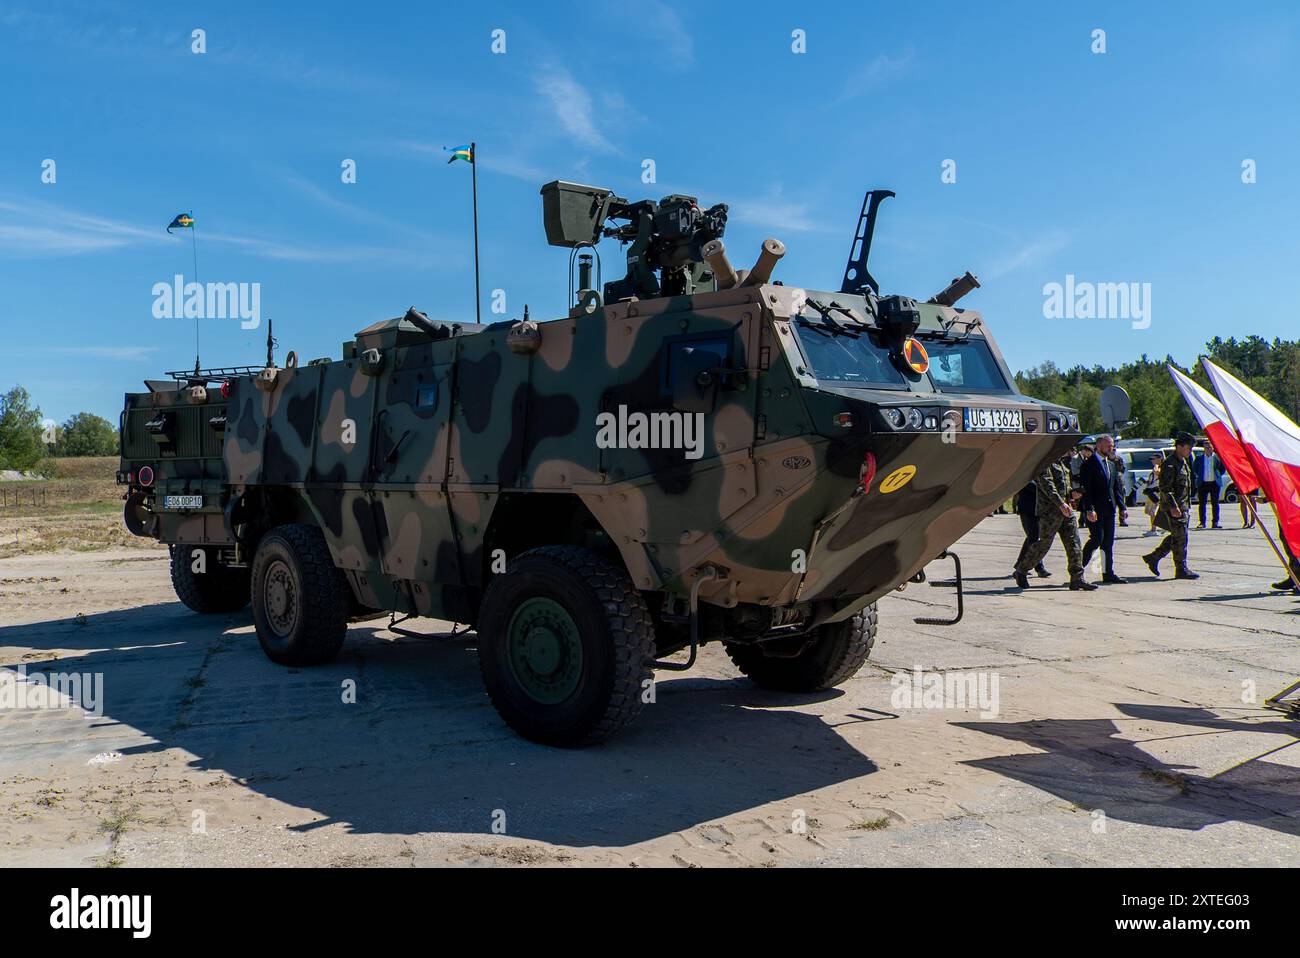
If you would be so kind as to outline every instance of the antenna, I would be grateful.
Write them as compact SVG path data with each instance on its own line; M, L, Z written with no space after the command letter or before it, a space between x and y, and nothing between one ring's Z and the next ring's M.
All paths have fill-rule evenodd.
M873 294L879 295L879 285L867 268L867 264L879 205L885 198L897 196L892 190L873 190L866 193L840 292L861 295L869 288Z

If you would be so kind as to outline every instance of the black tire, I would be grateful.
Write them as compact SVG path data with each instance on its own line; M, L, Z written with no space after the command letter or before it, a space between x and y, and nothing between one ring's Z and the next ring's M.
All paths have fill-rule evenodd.
M752 644L729 644L726 651L738 669L760 687L771 690L803 693L820 691L839 685L853 676L866 662L874 644L877 628L877 606L873 603L859 613L841 622L822 625L815 630L813 640L799 655L792 657L766 656L760 647Z
M259 641L267 657L278 664L294 666L323 664L336 658L346 636L350 588L342 572L335 567L322 533L315 527L299 524L276 527L264 537L258 547L252 566L252 598L253 616Z
M566 747L587 745L602 741L627 724L640 710L655 646L653 625L646 603L625 572L588 550L569 546L550 546L527 551L511 561L505 573L494 576L484 596L477 632L480 666L489 698L506 723L523 737L544 744ZM529 691L516 668L517 652L511 649L511 625L515 625L517 643L524 644L532 639L519 640L516 619L526 601L547 599L567 612L580 656L562 652L553 674L561 674L565 665L572 667L568 678L557 682L562 700L546 703Z
M243 609L249 602L250 574L248 569L230 568L220 564L216 551L178 543L171 548L170 573L174 591L181 602L194 612L202 614L230 613ZM203 572L194 572L194 555L197 551L205 553Z

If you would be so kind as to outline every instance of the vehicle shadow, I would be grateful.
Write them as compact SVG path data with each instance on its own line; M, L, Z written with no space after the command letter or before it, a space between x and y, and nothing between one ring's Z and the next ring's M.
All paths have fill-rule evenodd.
M1156 826L1192 830L1230 821L1243 822L1300 836L1300 768L1266 760L1267 756L1295 743L1291 741L1269 749L1215 775L1190 773L1185 766L1161 762L1137 742L1121 737L1123 719L1045 720L1012 723L971 722L954 724L1027 745L1040 751L975 760L964 763L1019 780L1087 809L1100 809L1111 819ZM1280 716L1262 721L1225 718L1209 710L1195 707L1115 704L1129 718L1191 726L1191 731L1154 740L1163 741L1220 731L1280 734L1300 739L1300 723Z
M790 707L843 695L795 696L763 692L745 680L659 674L654 699L631 726L605 745L575 750L552 749L521 740L500 720L483 691L472 632L442 641L390 636L380 620L353 625L340 657L329 666L288 670L264 659L247 614L202 617L171 604L0 629L0 646L61 650L58 655L27 652L27 671L103 674L103 716L89 720L87 742L67 742L70 762L111 747L128 757L177 748L190 755L190 768L224 772L247 788L304 811L289 827L306 830L343 822L352 833L491 833L495 817L504 812L508 835L576 846L633 844L872 773L877 767L836 733L835 724L882 719L849 706L820 717ZM37 753L49 766L52 747L34 721L0 734L5 775ZM17 658L9 651L0 660L12 668Z

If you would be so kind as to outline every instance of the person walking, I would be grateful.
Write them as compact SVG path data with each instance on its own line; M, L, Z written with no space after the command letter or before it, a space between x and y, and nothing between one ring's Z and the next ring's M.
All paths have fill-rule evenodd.
M1039 538L1039 527L1036 500L1037 495L1035 482L1032 480L1021 489L1015 500L1015 508L1025 535L1017 560L1017 564L1023 559ZM1041 578L1051 577L1051 573L1040 560L1035 567L1035 574Z
M1167 554L1173 553L1176 567L1175 579L1198 579L1199 575L1187 566L1188 534L1193 484L1194 480L1189 462L1194 438L1188 433L1180 433L1176 439L1173 455L1162 466L1159 484L1160 504L1156 522L1169 533L1152 552L1142 557L1154 575L1159 576L1159 563Z
M1243 529L1252 528L1255 524L1255 515L1251 508L1252 503L1254 500L1254 494L1242 494L1239 489L1238 494L1238 503L1241 515Z
M1202 452L1197 454L1192 463L1192 472L1195 479L1199 504L1199 529L1206 528L1206 506L1208 498L1212 505L1212 528L1221 530L1220 519L1220 490L1219 481L1225 471L1225 467L1214 452L1211 442L1207 438Z
M1156 515L1158 510L1159 500L1158 487L1159 475L1164 457L1163 453L1157 452L1150 458L1151 470L1143 487L1142 494L1145 500L1144 511L1149 519L1149 528L1143 536L1160 535L1156 525Z
M1026 590L1029 586L1027 575L1028 570L1040 563L1050 547L1053 539L1059 535L1066 552L1070 578L1069 589L1092 591L1099 587L1086 581L1080 555L1079 537L1074 511L1068 502L1072 483L1068 463L1070 455L1068 451L1035 478L1037 519L1039 527L1039 539L1018 561L1013 572L1013 577L1018 587Z
M1086 568L1095 550L1100 549L1105 558L1104 572L1102 582L1110 584L1122 584L1126 581L1115 573L1113 555L1116 521L1117 516L1123 521L1127 516L1124 500L1123 480L1113 459L1114 443L1110 435L1103 435L1096 440L1095 454L1086 461L1081 469L1082 507L1090 532L1089 538L1082 551L1081 562Z

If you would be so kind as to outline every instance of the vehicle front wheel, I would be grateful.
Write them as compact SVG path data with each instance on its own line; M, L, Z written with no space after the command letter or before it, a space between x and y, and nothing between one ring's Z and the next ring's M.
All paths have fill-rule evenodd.
M821 625L815 629L808 644L795 655L767 654L761 645L733 643L726 646L727 653L739 670L760 687L772 690L794 692L816 692L836 686L848 680L864 665L874 644L877 627L877 609L874 603L842 622Z
M178 598L192 611L203 614L227 613L242 610L249 602L249 570L245 568L232 568L222 565L215 550L184 544L172 546L170 558L170 574L174 590Z
M291 524L275 528L264 537L258 546L252 566L252 611L259 641L267 657L278 664L295 666L322 664L335 658L345 640L349 608L347 599L351 590L342 572L335 566L321 531L309 525Z
M654 627L645 601L625 572L589 550L566 545L533 549L512 560L505 572L495 576L484 595L478 629L480 666L489 697L506 723L525 738L555 746L577 746L600 742L624 726L639 712L651 673L649 665L654 649Z

